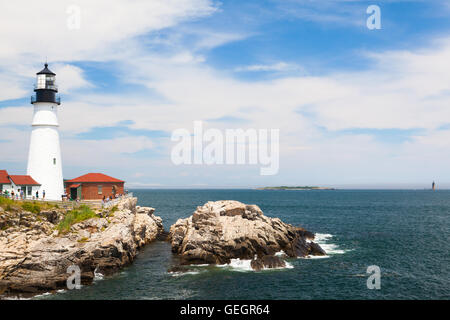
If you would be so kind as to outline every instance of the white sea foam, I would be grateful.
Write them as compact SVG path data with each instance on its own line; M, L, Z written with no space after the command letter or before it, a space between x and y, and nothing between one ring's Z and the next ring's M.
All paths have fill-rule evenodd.
M195 275L200 273L200 271L188 271L186 272L169 272L170 275L174 277L177 277L187 275Z
M38 298L47 296L53 294L49 292L43 292L45 293L39 294L34 296L33 298Z
M309 255L302 258L307 259L323 259L330 258L330 256L329 255L317 256L311 255Z
M98 269L97 267L94 271L94 281L102 280L104 279L104 275L101 273L97 272L97 268Z
M332 254L330 255L337 254L343 254L347 252L349 250L345 250L339 249L339 247L337 245L330 243L329 244L325 243L318 243L325 251L328 254Z
M316 233L315 236L315 241L318 243L322 241L326 241L332 238L334 236L331 234L326 234Z
M251 266L251 260L231 259L230 263L224 266L227 266L237 271L253 271L253 270Z
M3 297L0 299L5 300L30 300L33 298L27 298L19 296L6 296L8 297Z
M335 244L330 242L331 240L334 236L331 234L325 234L317 233L316 232L314 241L318 244L324 249L327 254L326 256L309 256L306 258L311 258L315 259L326 258L330 255L343 254L352 250L347 250L339 249L338 245Z
M227 268L233 270L233 271L244 272L255 271L251 266L251 261L253 260L248 260L242 259L236 258L238 259L231 259L230 263L228 264L221 265L217 265L217 267ZM265 268L262 270L273 270L290 269L294 268L294 266L288 262L286 260L285 262L286 266L285 267L273 268Z
M276 253L275 252L275 256L279 256L277 257L281 256L285 256L287 254L282 250L280 251Z

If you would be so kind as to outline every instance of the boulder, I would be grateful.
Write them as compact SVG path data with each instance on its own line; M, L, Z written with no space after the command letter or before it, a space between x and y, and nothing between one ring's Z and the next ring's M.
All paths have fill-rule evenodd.
M236 258L243 259L252 259L252 267L257 270L282 266L284 261L280 258L273 255L283 249L288 257L304 257L310 255L326 255L325 251L317 244L313 242L314 234L302 228L283 223L279 218L270 218L264 215L261 209L256 205L248 205L234 200L221 200L223 201L208 202L204 205L197 207L196 211L190 217L178 220L171 228L167 239L171 244L172 252L180 256L181 264L225 264ZM255 255L262 258L253 260Z
M0 217L0 284L0 294L30 296L43 292L66 288L66 281L70 275L67 271L68 266L77 265L81 270L81 280L83 284L89 284L94 278L94 271L107 275L112 274L133 261L137 254L139 248L148 243L157 239L163 231L161 218L149 214L151 210L144 209L146 213L137 213L136 206L137 198L125 198L117 204L118 208L114 215L107 218L93 218L74 224L67 234L60 234L55 230L56 224L59 220L59 214L52 211L43 212L39 215L13 211L7 212L4 218Z
M62 216L61 214L60 216L56 210L51 210L53 211L45 211L40 213L40 215L43 215L47 220L49 222L53 224L55 224L59 222L62 217Z
M260 258L259 257L251 261L251 266L253 270L259 271L266 268L282 268L286 267L286 262L282 259L279 257L272 255L266 255Z
M154 208L150 207L144 207L136 206L136 213L141 214L153 215L153 214L155 210Z

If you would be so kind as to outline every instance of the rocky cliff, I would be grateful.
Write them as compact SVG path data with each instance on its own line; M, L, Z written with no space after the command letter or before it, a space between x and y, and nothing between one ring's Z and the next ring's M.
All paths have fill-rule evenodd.
M154 209L136 206L137 198L129 198L121 201L114 209L107 212L103 210L97 212L97 216L70 226L70 230L63 234L57 230L57 226L67 212L57 209L47 212L33 213L17 209L8 211L0 207L0 295L28 294L32 295L37 293L50 291L66 287L66 282L70 274L66 273L69 266L76 265L81 269L81 283L90 283L94 278L95 272L108 275L131 263L137 254L140 247L156 239L164 232L161 218L153 215Z
M185 219L179 219L175 224L171 226L168 239L171 243L173 252L180 255L182 264L225 264L236 258L253 260L251 264L253 269L259 270L265 268L283 267L286 263L275 253L283 251L288 257L304 257L310 255L326 255L325 251L317 244L313 242L314 234L302 228L283 223L279 218L272 218L265 216L259 207L255 205L249 205L236 201L223 201L209 202L202 206L197 208L193 215Z

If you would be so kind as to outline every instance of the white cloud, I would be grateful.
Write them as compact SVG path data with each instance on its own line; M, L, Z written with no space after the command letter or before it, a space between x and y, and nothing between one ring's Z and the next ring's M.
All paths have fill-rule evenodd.
M62 65L58 65L52 66L52 71L56 73L58 78L57 81L64 85L59 88L59 92L63 94L71 93L72 90L81 88L92 87L93 85L83 78L83 71L79 68L75 66L67 64Z
M111 57L122 55L118 48L126 48L130 40L135 36L175 25L181 21L210 14L215 10L210 1L206 0L155 0L151 1L141 0L130 1L120 0L113 1L103 0L94 1L80 0L76 2L64 0L31 1L16 1L2 3L2 9L0 13L1 24L10 27L0 28L0 60L9 59L15 56L22 57L27 54L42 61L47 55L50 60L81 60L104 60L104 55ZM68 24L69 14L66 10L73 5L78 6L81 12L80 29L69 29Z
M75 3L70 0L50 0L34 1L19 0L2 2L0 13L1 26L0 31L0 67L4 73L0 77L0 92L2 99L15 99L24 96L23 84L32 85L30 70L38 70L46 59L50 61L106 61L126 59L135 54L142 53L142 45L136 37L148 33L171 27L183 21L212 14L216 9L210 0L136 0L132 1L120 0L100 0L96 1L80 0ZM62 69L62 76L67 75L69 81L64 90L69 90L71 82L76 86L85 86L81 78L77 76L80 72L73 67ZM72 14L66 11L72 6L77 6L81 11L80 29L72 29L67 26Z
M276 62L278 63L270 64L259 64L240 67L236 68L235 71L238 72L248 72L257 71L255 72L264 71L262 72L271 71L275 71L279 72L288 71L303 71L303 68L295 64L291 64L284 62Z

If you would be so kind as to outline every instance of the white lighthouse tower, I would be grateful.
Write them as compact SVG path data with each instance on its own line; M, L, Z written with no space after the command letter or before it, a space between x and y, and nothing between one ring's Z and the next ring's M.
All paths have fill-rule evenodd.
M39 198L45 191L45 199L54 200L61 200L64 191L61 156L58 128L59 127L57 115L58 107L60 104L60 99L57 95L58 90L55 81L55 74L48 69L47 62L44 69L37 73L37 82L34 89L35 93L31 98L31 102L34 107L31 138L29 152L27 174L40 183Z

